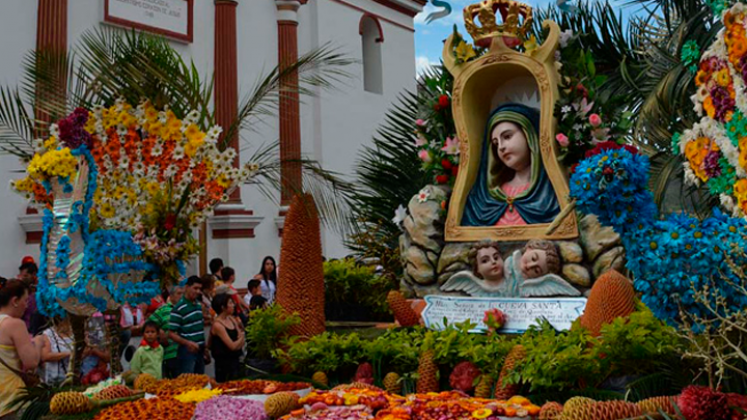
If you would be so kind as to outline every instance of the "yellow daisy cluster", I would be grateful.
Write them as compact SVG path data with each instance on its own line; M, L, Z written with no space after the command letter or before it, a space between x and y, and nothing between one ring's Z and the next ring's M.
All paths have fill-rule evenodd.
M27 171L31 179L42 180L57 176L62 177L69 177L75 174L77 170L77 160L68 148L64 148L57 150L50 150L43 154L36 153L27 167Z

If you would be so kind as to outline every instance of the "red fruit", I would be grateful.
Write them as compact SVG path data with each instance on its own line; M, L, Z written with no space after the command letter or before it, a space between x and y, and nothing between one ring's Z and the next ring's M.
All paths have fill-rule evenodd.
M692 385L685 388L677 399L677 405L684 416L686 420L726 420L730 419L731 415L726 394L721 393L704 386L696 386Z
M450 170L453 168L453 164L447 159L442 159L441 164L442 167L446 170Z
M459 167L457 166L453 166L451 169L451 175L455 177L457 176L459 169Z
M481 373L478 367L472 363L464 360L456 365L450 376L449 381L452 388L458 390L468 393L474 389L474 383L476 379Z
M438 103L441 108L445 108L449 106L450 102L449 97L446 95L441 95L438 100Z
M369 384L373 384L373 368L371 364L367 362L359 365L354 378L354 382L361 382Z
M448 183L449 179L449 175L444 174L436 176L436 180L437 184L444 184Z

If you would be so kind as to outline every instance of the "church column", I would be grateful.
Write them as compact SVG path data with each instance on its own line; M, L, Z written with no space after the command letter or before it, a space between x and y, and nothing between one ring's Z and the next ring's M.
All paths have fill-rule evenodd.
M301 153L300 110L298 90L298 75L295 71L284 77L281 82L281 86L288 89L280 98L279 107L279 126L281 173L281 208L276 223L281 234L287 207L290 203L294 193L302 189L302 168L300 163ZM278 32L278 58L279 68L281 72L287 69L290 64L295 63L298 59L298 9L308 0L276 0Z
M238 64L237 41L237 0L214 0L215 9L214 34L214 98L216 123L223 128L225 136L229 127L235 120L238 114ZM240 187L231 194L228 202L218 206L209 221L209 228L203 238L202 246L209 249L201 255L201 265L205 264L209 257L221 257L226 264L242 269L241 260L252 253L249 239L255 236L254 229L264 218L254 215L253 211L245 207L242 201ZM239 134L237 130L227 139L227 146L235 149L237 154L234 165L238 168L241 164L239 152ZM201 267L204 272L207 267Z
M37 51L48 51L64 55L67 51L68 0L38 0L36 47ZM40 243L42 229L41 216L36 209L28 207L23 215L17 218L26 235L26 244ZM59 95L62 99L66 95L65 84L60 82L58 92L42 92L40 88L36 93L38 99L43 100L43 95ZM39 124L47 126L52 122L51 117L48 113L35 110L35 117ZM63 72L59 77L63 78L67 76Z

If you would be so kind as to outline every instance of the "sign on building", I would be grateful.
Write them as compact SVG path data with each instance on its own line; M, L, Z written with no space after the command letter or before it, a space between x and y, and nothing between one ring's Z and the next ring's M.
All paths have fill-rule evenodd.
M171 38L188 42L193 42L193 0L105 0L104 22L155 33Z

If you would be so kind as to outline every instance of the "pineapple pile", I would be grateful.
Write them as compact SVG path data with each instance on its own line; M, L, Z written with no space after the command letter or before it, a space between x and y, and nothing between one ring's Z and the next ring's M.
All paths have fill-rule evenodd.
M92 401L82 393L78 392L62 392L54 395L50 403L50 413L57 415L72 415L85 413L93 409Z

